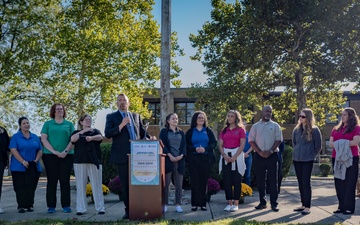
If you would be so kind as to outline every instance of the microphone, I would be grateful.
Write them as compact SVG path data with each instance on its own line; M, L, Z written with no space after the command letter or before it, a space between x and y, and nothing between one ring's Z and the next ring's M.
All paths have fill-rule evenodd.
M125 111L125 118L130 117L128 110L126 113ZM131 126L131 122L130 122L126 125Z

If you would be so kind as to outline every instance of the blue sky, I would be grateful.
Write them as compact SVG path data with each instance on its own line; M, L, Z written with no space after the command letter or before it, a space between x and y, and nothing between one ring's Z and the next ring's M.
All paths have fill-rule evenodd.
M191 83L205 83L207 78L203 73L204 69L200 61L192 61L189 57L195 54L196 50L191 47L191 43L189 40L190 33L197 35L199 30L201 30L203 24L211 19L210 14L212 9L211 0L171 0L171 30L178 32L178 41L181 48L184 49L185 56L176 58L176 60L182 69L180 77L183 83L182 87L187 87L191 86ZM161 25L161 0L155 0L155 4L153 12L155 18ZM227 0L228 3L234 3L236 0Z

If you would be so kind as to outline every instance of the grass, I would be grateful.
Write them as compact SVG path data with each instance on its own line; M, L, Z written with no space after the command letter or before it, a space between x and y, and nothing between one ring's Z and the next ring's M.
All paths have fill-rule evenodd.
M14 222L0 221L0 225L120 225L124 224L137 225L156 224L161 225L174 225L178 224L187 225L265 225L274 224L274 223L261 222L253 221L248 221L240 219L226 219L214 221L196 222L172 221L164 220L152 221L148 222L132 221L127 221L105 222L91 222L72 220L63 220L43 219L38 220L18 221ZM301 224L297 223L297 225L315 225L318 223L311 223ZM332 225L340 225L343 223L336 223ZM275 223L281 225L286 223Z

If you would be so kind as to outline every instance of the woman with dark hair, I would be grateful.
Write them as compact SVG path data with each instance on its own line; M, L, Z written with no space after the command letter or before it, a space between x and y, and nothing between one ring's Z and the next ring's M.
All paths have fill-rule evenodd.
M76 130L71 137L71 141L74 146L74 170L76 181L77 198L76 205L77 215L82 215L87 211L86 192L86 187L89 176L96 210L98 214L105 214L104 199L102 189L102 176L101 153L100 144L103 138L99 130L91 127L92 125L92 117L88 114L81 116L78 123L80 130Z
M160 141L163 147L163 154L166 154L165 161L165 205L166 203L164 210L166 213L167 209L170 182L173 174L174 179L175 191L175 196L176 212L180 213L184 211L181 207L183 176L185 168L186 145L184 132L177 126L178 122L178 117L176 113L170 113L166 118L165 128L162 129L159 136Z
M300 194L301 203L302 203L301 207L293 209L294 211L298 211L305 215L310 213L312 191L311 190L311 176L312 172L313 164L315 157L320 151L322 147L322 137L319 128L315 124L315 120L314 115L311 109L305 108L300 112L298 123L294 129L292 134L293 150L293 162L298 182Z
M30 132L30 127L29 120L25 117L20 117L18 121L19 127L19 131L12 136L9 147L12 155L11 157L10 170L12 174L14 190L16 194L16 198L18 206L18 213L25 213L26 209L29 212L35 211L33 207L34 203L35 192L38 182L41 170L41 166L39 161L42 155L42 147L38 136Z
M227 114L227 118L225 122L225 126L222 130L220 134L219 141L219 150L221 154L219 165L219 172L223 171L223 176L224 186L226 198L228 205L224 209L224 211L229 211L234 212L238 210L238 206L241 193L241 186L242 176L244 175L246 167L245 163L243 150L245 146L246 138L246 133L241 117L240 113L236 110L230 110Z
M196 211L199 206L201 210L206 211L206 198L207 182L210 175L211 169L211 165L215 162L215 158L213 150L216 146L217 141L213 132L207 125L207 118L205 113L201 111L196 111L192 117L191 124L189 129L186 133L187 153L187 160L190 178L191 180L191 202L192 206L191 210Z
M10 140L7 132L5 128L0 126L0 180L0 197L1 199L2 188L4 171L5 169L8 165L8 156L9 144ZM0 214L4 213L3 209L1 207L0 210Z
M41 141L44 147L43 154L43 160L47 176L47 181L46 198L48 210L46 211L49 213L55 213L57 198L56 194L57 188L57 183L60 182L61 204L64 212L69 213L72 211L70 207L71 200L70 197L70 177L73 164L73 146L70 140L71 135L75 130L73 124L65 119L66 115L66 112L63 104L56 103L51 106L50 113L51 120L46 121L43 126L41 132Z
M355 110L347 106L342 112L339 124L333 128L329 143L332 148L333 146L332 158L335 186L337 197L339 202L338 209L333 213L353 214L355 210L355 192L358 175L359 152L360 132L359 120Z

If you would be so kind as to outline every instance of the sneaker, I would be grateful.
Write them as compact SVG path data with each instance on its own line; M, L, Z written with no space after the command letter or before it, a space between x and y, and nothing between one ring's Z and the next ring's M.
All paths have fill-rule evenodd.
M230 210L231 212L235 212L238 211L238 206L234 205L233 205Z
M72 211L70 207L63 207L63 212L66 213L71 213Z
M97 213L101 215L105 214L105 212L106 211L102 210Z
M83 215L85 213L79 212L77 212L76 215Z
M165 214L166 213L168 208L167 207L165 204L164 209Z
M33 212L34 210L34 208L32 207L28 207L27 210L29 212Z
M47 213L55 213L55 208L51 207L49 207L47 211Z
M176 212L181 213L183 212L183 210L179 204L177 207L176 205Z
M227 205L224 209L224 211L230 211L232 207L232 205Z
M0 214L3 214L4 212L4 211L1 207L0 209Z

